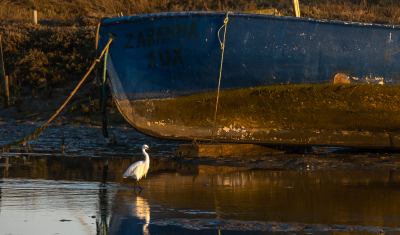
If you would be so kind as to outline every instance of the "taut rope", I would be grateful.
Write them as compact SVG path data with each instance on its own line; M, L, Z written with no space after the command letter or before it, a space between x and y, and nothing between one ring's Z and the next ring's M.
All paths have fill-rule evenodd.
M222 52L221 61L219 78L217 94L216 106L215 110L214 121L214 125L212 133L212 141L214 141L215 130L216 128L217 113L219 100L220 86L222 71L223 59L224 55L225 43L225 38L226 34L227 24L229 20L228 16L230 12L227 12L226 17L224 21L224 25L218 30L218 38L221 45ZM221 42L220 37L219 35L221 30L224 26L224 33L223 42Z

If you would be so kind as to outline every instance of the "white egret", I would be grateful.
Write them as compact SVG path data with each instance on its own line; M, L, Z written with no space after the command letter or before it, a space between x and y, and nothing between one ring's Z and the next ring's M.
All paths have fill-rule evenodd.
M142 151L145 157L145 160L143 161L139 161L133 164L127 169L123 175L123 178L126 178L131 177L135 179L136 179L136 181L134 187L135 189L137 183L139 187L142 191L142 189L140 186L139 181L142 177L146 177L147 172L148 172L150 161L149 156L146 151L146 150L150 148L146 145L143 145L142 147Z

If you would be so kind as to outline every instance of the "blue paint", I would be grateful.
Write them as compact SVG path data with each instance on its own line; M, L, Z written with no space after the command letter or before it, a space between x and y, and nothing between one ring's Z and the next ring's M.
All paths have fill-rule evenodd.
M226 36L226 43L221 84L221 90L228 89L283 84L312 84L333 83L334 76L338 73L344 73L352 78L354 82L367 82L366 78L383 78L384 84L397 85L399 81L400 60L399 47L400 33L399 26L346 22L314 19L239 13L230 13ZM107 63L114 96L118 100L174 97L217 90L221 56L221 49L217 34L218 30L223 24L227 13L213 12L178 12L176 13L161 13L105 19L100 29L100 51L104 48L108 40L108 31L117 35L117 39L111 44ZM174 32L174 37L167 37L167 27Z

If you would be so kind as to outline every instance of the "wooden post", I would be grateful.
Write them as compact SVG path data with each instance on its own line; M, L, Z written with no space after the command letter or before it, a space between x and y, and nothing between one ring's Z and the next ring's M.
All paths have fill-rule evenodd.
M4 83L4 87L5 93L4 98L5 96L5 107L8 108L9 106L9 87L8 80L8 76L5 76Z
M62 137L62 150L65 150L65 137Z
M5 72L3 59L2 46L2 38L0 34L0 79L3 81L5 78Z
M112 145L116 145L117 143L116 138L114 133L113 136L113 137L110 141L110 142Z
M9 85L9 87L12 87L14 83L13 77L14 78L10 73L8 80L10 81L8 81Z
M296 17L300 17L300 13L299 4L298 0L293 0L293 4L295 12Z
M9 158L7 157L5 162L6 164L5 170L4 173L4 177L8 178L8 172L10 165Z
M8 83L8 79L5 75L5 71L3 57L2 49L2 45L1 34L0 37L0 80L2 81L4 89L5 104L7 108L9 105L9 98Z
M32 10L32 20L33 24L37 24L37 10Z

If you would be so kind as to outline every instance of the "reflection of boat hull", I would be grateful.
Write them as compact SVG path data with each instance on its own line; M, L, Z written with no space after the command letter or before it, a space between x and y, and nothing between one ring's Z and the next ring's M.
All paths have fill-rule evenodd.
M400 62L398 43L400 39L400 27L392 26L341 22L289 17L231 13L228 21L221 87L215 134L217 141L274 144L347 146L368 147L400 147L400 133L396 131L400 125L400 119L397 106L399 100L397 87L380 85L397 85ZM153 14L104 20L100 33L100 48L104 47L108 37L107 32L114 32L118 37L111 46L107 63L114 97L120 111L127 121L138 130L156 137L170 139L212 139L221 54L217 33L226 17L226 13L185 12ZM335 82L356 84L331 84Z

